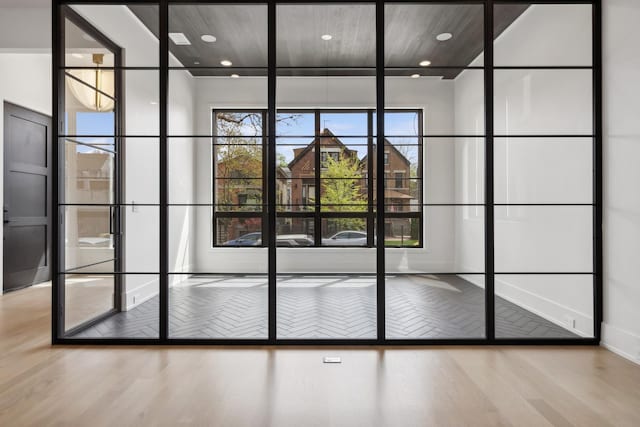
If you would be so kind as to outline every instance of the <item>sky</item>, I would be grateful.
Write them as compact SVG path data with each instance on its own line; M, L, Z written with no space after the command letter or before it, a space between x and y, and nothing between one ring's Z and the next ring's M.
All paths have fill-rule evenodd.
M350 148L357 150L361 159L367 154L367 113L363 112L356 113L321 113L320 118L321 127L328 129ZM306 146L313 141L315 130L315 122L313 113L300 114L297 120L278 122L277 135L278 152L284 156L287 162L292 161L294 145L301 147ZM401 136L418 136L418 114L413 112L402 112L392 113L386 112L385 121L386 136L392 143L417 144L417 138L397 138ZM375 135L375 124L376 116L374 112L373 118Z
M339 136L341 141L352 149L357 150L361 159L367 154L367 113L363 112L351 113L341 113L327 112L320 115L321 127L329 129L334 135ZM315 132L315 120L313 112L296 114L296 120L285 120L277 122L277 136L278 152L284 156L287 162L291 161L293 157L293 148L306 146L313 140ZM400 136L418 135L418 114L413 112L387 112L385 116L385 126L387 138L396 143L417 143L416 138L396 138ZM115 117L113 112L78 112L76 118L76 135L113 135ZM85 143L112 143L111 138L81 138ZM90 152L95 151L88 147L78 145L78 152ZM374 112L374 135L376 116ZM255 129L250 129L251 134L255 133ZM280 117L286 114L281 112Z

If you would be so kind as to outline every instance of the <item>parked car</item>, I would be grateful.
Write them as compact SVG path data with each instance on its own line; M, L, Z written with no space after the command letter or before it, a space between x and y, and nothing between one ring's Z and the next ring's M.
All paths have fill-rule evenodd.
M279 247L305 247L314 245L314 241L312 237L304 234L291 234L287 235L277 235L276 240L276 245Z
M111 237L83 237L78 239L78 246L81 247L104 248L108 248L112 246L112 241Z
M224 246L261 246L262 232L253 232L242 235L235 239L227 241L222 244Z
M322 246L367 246L367 233L362 231L350 230L344 230L346 231L341 231L335 234L329 238L322 239Z
M276 240L277 247L288 247L311 246L315 245L312 237L304 234L290 234L286 235L277 235ZM227 241L222 244L224 246L249 247L262 245L262 232L253 232L242 235L235 239Z

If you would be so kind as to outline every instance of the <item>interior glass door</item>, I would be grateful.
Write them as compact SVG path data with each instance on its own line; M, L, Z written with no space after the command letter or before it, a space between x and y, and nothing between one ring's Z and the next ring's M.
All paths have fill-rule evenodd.
M71 336L93 322L118 310L119 277L115 272L119 269L120 247L119 171L118 140L119 81L116 77L117 50L101 41L101 35L70 9L65 14L65 46L62 54L64 102L64 122L59 143L59 159L64 165L64 178L60 183L59 211L64 239L63 259L60 268L64 294L64 333Z

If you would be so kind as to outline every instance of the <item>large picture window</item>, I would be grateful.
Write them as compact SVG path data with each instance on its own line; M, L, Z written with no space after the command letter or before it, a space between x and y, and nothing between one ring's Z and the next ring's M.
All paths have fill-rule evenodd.
M278 213L277 245L287 247L331 246L374 247L378 241L374 231L375 179L375 159L374 126L375 112L371 110L323 110L282 110L277 113L277 193L276 208ZM264 216L266 212L263 196L266 192L265 159L267 136L265 130L266 110L213 110L213 154L214 246L236 247L265 246ZM391 129L402 129L402 134L384 139L385 229L384 244L389 247L422 247L422 112L418 110L387 110L384 117Z

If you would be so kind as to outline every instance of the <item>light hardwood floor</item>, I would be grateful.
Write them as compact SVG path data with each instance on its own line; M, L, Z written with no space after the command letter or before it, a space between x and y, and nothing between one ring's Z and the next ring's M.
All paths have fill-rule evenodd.
M175 426L179 425L218 426L471 426L498 425L531 426L640 426L640 367L601 348L466 347L400 348L308 348L122 347L50 347L50 287L39 287L0 296L0 426ZM321 364L324 355L341 355L343 364Z

